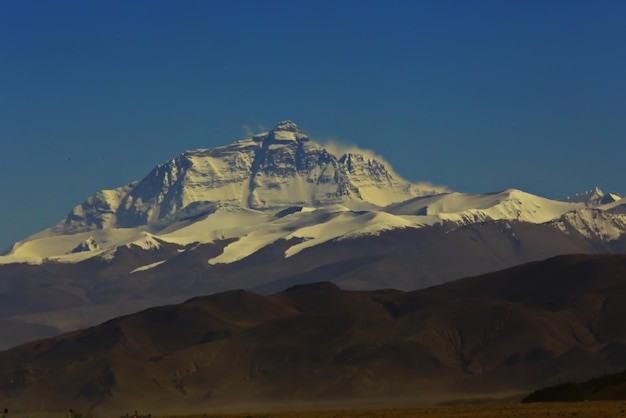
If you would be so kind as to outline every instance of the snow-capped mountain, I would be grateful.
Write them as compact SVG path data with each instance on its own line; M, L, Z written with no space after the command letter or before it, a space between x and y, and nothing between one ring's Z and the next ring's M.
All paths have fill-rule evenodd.
M270 131L217 148L188 151L171 160L157 166L143 179L113 190L99 191L74 208L62 222L15 245L4 262L21 258L32 262L38 258L53 258L64 261L83 260L87 255L68 257L62 255L109 250L140 238L142 230L168 237L175 230L203 217L210 217L205 230L195 232L199 241L224 237L241 238L251 233L255 227L269 223L267 218L276 212L290 207L327 208L328 216L347 210L375 210L393 203L419 196L441 193L447 189L424 184L413 184L403 179L383 163L365 153L352 152L337 156L312 140L292 121L283 121ZM226 231L214 218L224 218L226 212L236 227L237 233ZM254 224L248 225L238 217L254 218ZM175 243L189 244L188 239L175 239ZM392 224L408 224L403 219Z
M284 121L270 131L217 148L188 151L154 168L145 178L115 189L99 191L72 209L63 221L16 244L0 261L0 298L17 302L0 312L0 329L19 329L26 335L47 335L88 325L141 308L232 288L245 288L263 292L278 291L295 284L326 280L354 289L395 288L411 290L561 254L626 252L626 200L615 194L605 195L598 189L559 202L514 189L484 194L458 193L426 183L414 184L397 175L389 165L369 152L355 150L339 155L310 139L294 122Z
M110 227L127 228L147 226L158 230L178 220L209 211L217 205L263 210L297 206L323 207L328 205L341 204L351 208L378 207L420 195L442 192L442 188L423 189L406 181L375 159L360 154L333 155L320 145L310 139L293 122L283 121L270 131L222 147L189 151L155 168L142 180L117 189L98 192L76 207L57 228L58 232L71 233Z
M212 258L209 263L229 263L243 259L280 240L293 240L294 244L284 250L284 257L329 241L356 237L401 228L420 228L437 225L457 226L504 220L541 224L559 220L555 225L564 232L576 229L585 236L595 235L608 239L618 239L625 228L621 213L604 214L603 210L616 207L617 194L604 195L599 188L561 201L551 200L513 189L487 194L473 194L454 192L425 183L413 184L403 179L381 161L364 151L335 155L311 139L292 121L283 121L270 131L217 148L188 151L156 167L144 178L113 190L99 191L74 208L62 222L15 245L7 257L0 257L0 263L23 261L38 263L46 259L69 262L78 262L96 256L110 260L118 246L134 245L143 248L146 234L180 248L194 244L231 240L220 255ZM598 208L597 217L581 210L588 207ZM610 233L590 232L589 219L596 220L592 230Z
M95 251L100 249L100 247L93 237L89 236L86 240L82 242L70 252L74 253L85 252Z

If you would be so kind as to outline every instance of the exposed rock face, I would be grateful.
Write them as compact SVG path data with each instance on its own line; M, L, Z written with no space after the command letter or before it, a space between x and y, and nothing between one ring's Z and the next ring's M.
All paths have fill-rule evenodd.
M117 211L121 200L138 184L135 182L128 185L111 190L102 190L89 197L83 204L77 206L69 213L64 221L56 228L67 233L71 233L95 229L102 229L110 227L117 224Z
M90 236L84 241L76 247L70 252L74 253L85 252L94 251L100 249L99 245L98 244L93 237Z

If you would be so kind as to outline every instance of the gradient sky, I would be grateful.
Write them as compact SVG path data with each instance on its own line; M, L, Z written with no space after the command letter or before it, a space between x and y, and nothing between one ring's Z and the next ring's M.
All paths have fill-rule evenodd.
M116 187L144 177L152 167L186 150L223 145L291 118L319 143L333 140L369 149L384 156L399 174L412 181L430 181L459 191L488 192L514 187L554 199L599 186L604 190L626 193L626 114L626 1L365 1L271 1L203 1L113 0L91 1L4 0L0 2L0 131L2 159L0 166L0 250L63 219L71 208L99 189Z

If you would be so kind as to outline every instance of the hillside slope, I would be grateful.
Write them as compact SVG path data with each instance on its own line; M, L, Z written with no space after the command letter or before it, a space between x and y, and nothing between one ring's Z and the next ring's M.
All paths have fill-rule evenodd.
M597 371L622 365L626 360L626 304L626 256L564 256L414 292L384 291L344 291L329 282L300 286L267 297L241 290L192 299L183 304L166 306L111 320L98 326L0 352L0 396L12 410L80 408L101 413L133 408L181 412L181 404L190 411L203 411L212 406L294 400L313 401L338 401L379 398L391 399L420 396L425 399L520 394L542 382L555 381L573 375L582 377L597 375Z
M626 371L611 374L591 379L582 383L572 382L565 383L535 391L522 400L526 403L541 402L573 402L588 401L611 400L626 400Z

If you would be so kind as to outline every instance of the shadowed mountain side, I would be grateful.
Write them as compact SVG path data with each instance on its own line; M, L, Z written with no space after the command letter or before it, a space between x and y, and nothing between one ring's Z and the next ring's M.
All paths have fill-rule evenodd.
M523 402L573 402L589 400L595 401L600 400L626 400L626 371L622 372L591 379L582 383L570 382L547 388L541 389L524 398Z
M292 400L307 401L410 398L491 396L527 392L528 388L574 375L580 378L596 376L599 370L616 369L626 362L626 304L626 256L609 255L583 256L564 256L408 293L397 291L346 291L329 282L298 286L267 297L241 290L195 298L183 304L159 307L109 321L99 326L24 345L0 353L0 396L11 410L75 408L103 413L131 409L170 411L205 411L214 406Z
M7 346L15 346L21 343L25 340L33 340L55 336L63 332L61 329L55 328L50 326L34 324L30 324L22 322L7 320L0 320L0 340L6 342Z
M298 255L281 261L280 268L283 273L271 274L272 281L247 288L263 293L277 292L294 285L324 280L332 281L344 289L367 290L390 288L410 291L444 283L452 280L502 269L563 254L619 252L626 251L626 246L622 240L613 241L610 246L605 243L596 242L574 233L567 235L556 229L534 224L507 221L503 222L488 222L449 229L445 226L417 229L400 229L384 232L378 235L351 240L334 241L305 251ZM247 267L246 263L253 260L243 259L241 264ZM270 263L262 267L272 272ZM258 259L250 266L258 266Z
M504 221L482 223L459 227L438 226L419 229L407 228L382 232L378 235L331 241L305 250L288 258L284 255L287 249L302 242L302 238L281 239L237 262L211 265L207 261L220 254L232 240L224 240L209 244L197 244L184 247L163 244L157 249L145 250L135 246L118 248L116 257L110 260L95 258L74 264L48 262L41 265L10 264L0 266L0 319L11 320L16 334L9 340L0 340L0 348L8 348L11 344L47 336L51 333L33 334L36 325L68 331L102 322L108 319L152 306L180 302L194 296L241 288L265 294L278 292L295 285L330 280L345 289L369 289L392 288L408 291L427 287L470 275L475 275L561 254L573 253L626 252L623 239L606 242L589 239L574 231L567 234L556 228L522 222ZM25 324L23 333L19 328L20 323Z

